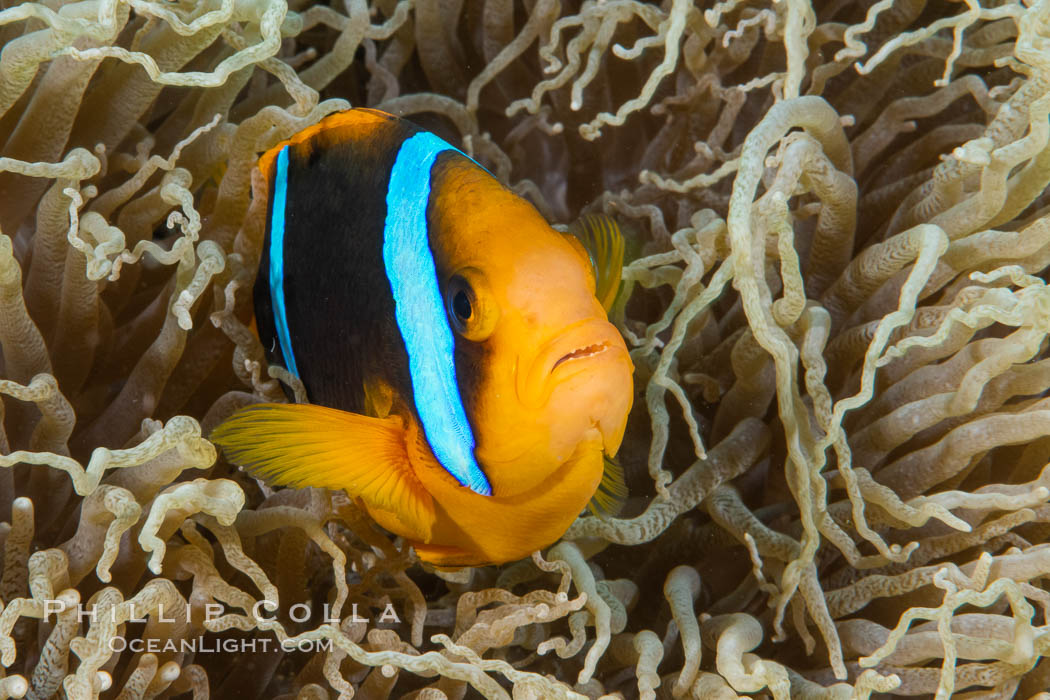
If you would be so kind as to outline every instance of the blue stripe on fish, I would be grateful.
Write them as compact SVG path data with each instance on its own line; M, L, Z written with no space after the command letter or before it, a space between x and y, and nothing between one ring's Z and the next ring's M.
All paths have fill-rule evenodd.
M454 340L439 287L434 259L428 243L426 213L431 187L431 169L438 155L447 150L459 151L431 133L421 132L404 141L397 155L391 174L386 197L386 215L383 244L383 257L386 273L393 291L396 321L407 350L413 395L427 440L439 462L461 484L482 495L491 495L491 487L474 456L475 440L459 393L454 360Z
M285 365L294 376L299 377L291 344L290 333L287 323L284 289L284 243L286 202L287 198L289 147L285 146L278 154L276 162L276 173L274 181L274 192L270 224L269 279L276 331Z

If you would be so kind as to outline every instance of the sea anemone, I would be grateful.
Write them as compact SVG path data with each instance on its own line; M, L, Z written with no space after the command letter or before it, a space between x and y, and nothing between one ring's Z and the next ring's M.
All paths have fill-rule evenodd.
M1050 0L881 0L877 2L554 0L298 0L50 0L0 9L0 414L0 698L140 698L438 698L675 697L867 698L874 695L1045 698L1050 681L1050 386L1050 195ZM620 458L632 493L619 517L582 515L559 543L521 563L448 572L424 568L406 544L379 529L345 494L315 489L273 491L220 458L205 436L237 407L301 392L288 372L269 366L251 329L251 291L264 234L265 184L254 165L261 151L347 106L373 106L415 120L463 148L558 226L598 211L616 218L628 235L625 301L613 313L632 351L638 396Z

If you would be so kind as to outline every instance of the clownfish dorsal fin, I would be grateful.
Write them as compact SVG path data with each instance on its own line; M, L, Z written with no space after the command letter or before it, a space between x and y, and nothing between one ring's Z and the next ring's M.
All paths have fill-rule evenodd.
M422 542L429 540L436 515L433 499L414 473L408 456L405 426L399 417L375 418L310 404L257 404L238 410L212 432L210 439L221 447L230 462L242 465L251 473L274 485L340 489L374 507L396 513L404 526L415 531Z
M623 235L616 221L605 214L588 214L575 221L569 228L570 232L580 241L591 257L596 279L596 297L608 313L611 310L620 290L625 251L625 243Z
M624 506L628 494L622 466L611 458L605 455L603 476L596 491L588 505L588 509L594 514L600 517L616 517Z

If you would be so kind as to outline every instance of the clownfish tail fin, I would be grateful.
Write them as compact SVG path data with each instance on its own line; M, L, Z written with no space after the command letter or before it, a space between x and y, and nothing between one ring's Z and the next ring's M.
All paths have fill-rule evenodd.
M570 232L579 239L590 255L594 268L596 280L596 296L607 312L611 311L621 286L621 280L625 254L625 241L619 226L614 219L604 214L588 214L575 221L569 228Z
M602 479L594 495L588 505L590 511L600 517L616 517L624 506L628 494L622 465L607 456L604 459L604 471Z

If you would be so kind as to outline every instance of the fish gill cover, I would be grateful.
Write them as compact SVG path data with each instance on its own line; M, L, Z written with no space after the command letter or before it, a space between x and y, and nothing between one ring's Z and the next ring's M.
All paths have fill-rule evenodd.
M1050 293L1044 278L1050 255L1050 0L881 0L877 3L772 1L349 0L343 2L59 0L13 4L0 12L0 389L4 414L0 430L0 697L417 698L695 697L864 698L879 695L1045 698L1050 682L1050 354ZM264 185L254 167L259 152L348 105L379 107L438 130L561 225L592 211L615 216L632 240L624 280L634 291L617 319L632 351L639 395L621 455L632 495L619 518L580 517L559 544L520 563L448 573L423 570L403 543L381 532L344 494L311 489L273 492L220 459L204 435L240 405L283 399L288 374L268 366L250 328L250 292L264 231Z

